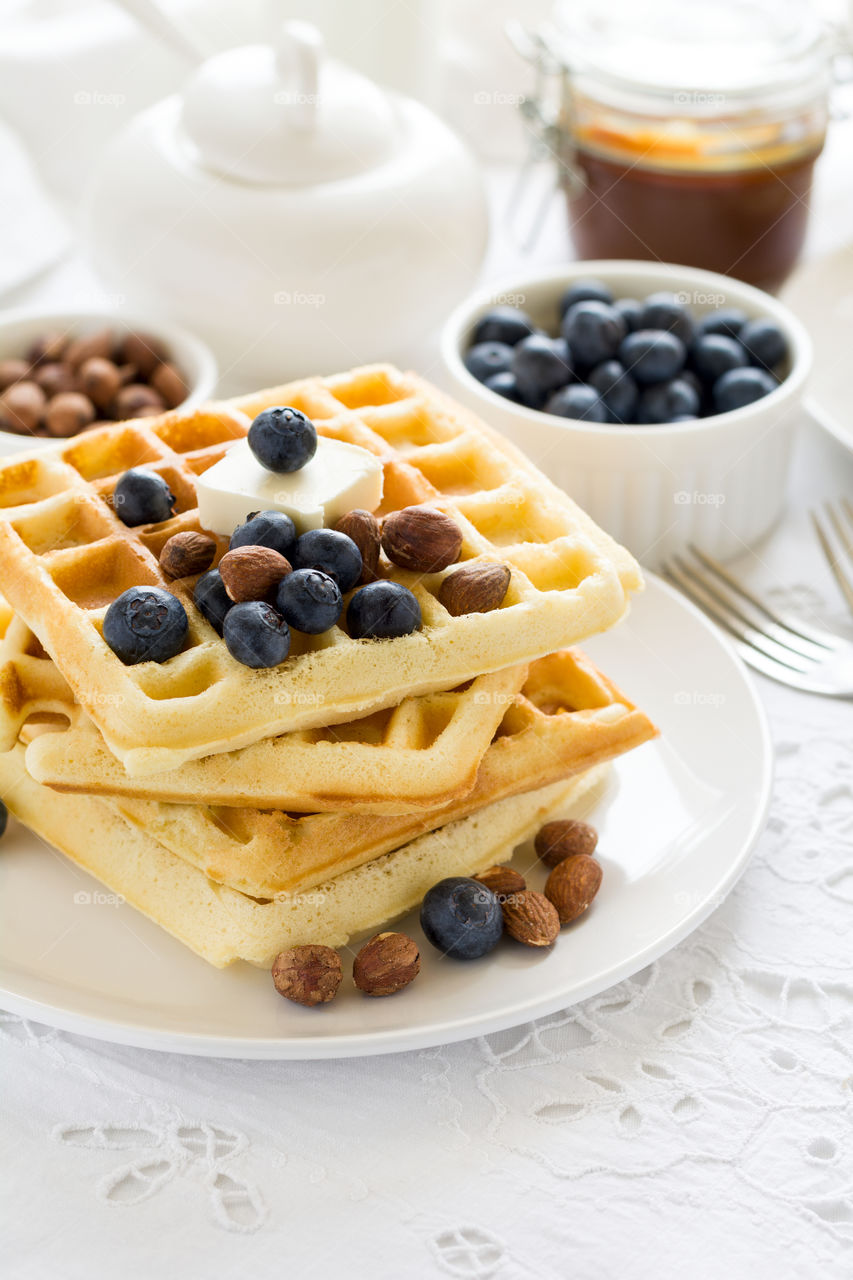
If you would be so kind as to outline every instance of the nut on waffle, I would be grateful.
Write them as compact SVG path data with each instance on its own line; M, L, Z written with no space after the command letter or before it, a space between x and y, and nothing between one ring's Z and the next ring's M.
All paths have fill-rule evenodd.
M22 746L0 755L0 788L12 812L34 831L215 967L223 967L240 958L265 968L284 947L309 943L343 946L352 935L375 929L415 907L434 882L450 874L474 874L510 856L514 846L529 838L556 811L575 817L586 817L602 780L602 771L594 769L585 774L497 802L312 889L307 893L264 902L209 880L202 871L168 850L143 828L129 825L110 801L81 795L55 793L35 782L26 772Z
M477 675L526 662L610 627L626 611L628 594L642 584L637 564L509 443L422 381L384 366L323 379L312 379L183 416L179 412L88 432L52 450L12 459L0 466L0 590L42 643L128 773L140 776L296 729L339 723L414 695L455 687ZM513 572L504 604L491 612L452 617L436 598L444 574L420 576L394 568L394 577L414 591L422 611L423 630L392 640L353 640L340 625L316 637L295 633L290 657L276 669L252 670L238 664L192 602L193 579L166 581L158 563L159 550L173 533L198 528L194 480L250 425L248 415L275 401L291 404L310 415L320 434L361 445L383 459L385 492L382 513L425 501L452 516L463 530L462 561L504 561ZM106 645L100 628L110 602L132 585L164 585L184 603L190 625L185 649L168 661L125 667ZM162 475L178 498L175 517L158 525L127 528L117 519L109 501L120 474L139 464Z
M125 819L204 872L212 880L259 898L303 892L324 880L357 867L419 836L504 798L551 783L618 756L656 735L653 724L579 651L563 651L533 662L523 687L506 708L492 744L483 756L474 788L443 807L392 816L346 812L299 815L248 808L228 808L113 796L109 801ZM43 732L27 748L26 766L36 779L44 776L40 761L56 735Z

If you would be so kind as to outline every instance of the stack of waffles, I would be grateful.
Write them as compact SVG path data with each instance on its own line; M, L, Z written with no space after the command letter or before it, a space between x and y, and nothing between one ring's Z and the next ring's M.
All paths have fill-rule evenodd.
M337 946L410 910L443 876L472 874L503 860L555 813L581 813L594 793L604 763L655 735L650 721L573 645L618 623L641 579L635 562L508 443L423 381L384 366L291 384L218 405L91 430L51 450L7 460L0 468L0 627L0 794L21 821L216 966L242 959L265 966L286 946L317 941ZM355 640L339 625L316 637L294 633L290 656L278 667L255 671L239 664L192 602L196 578L168 579L158 563L162 546L176 532L199 529L194 480L239 440L260 410L280 403L303 410L323 435L363 446L384 463L384 497L378 516L422 502L449 514L463 530L461 561L508 564L512 579L502 606L489 612L450 616L437 599L444 572L418 576L383 562L379 571L411 588L422 610L422 630L391 640ZM165 662L125 666L102 640L103 617L112 600L134 585L158 585L172 591L185 606L190 628L183 652ZM172 519L131 529L120 523L109 499L122 473L140 465L163 476L177 499Z

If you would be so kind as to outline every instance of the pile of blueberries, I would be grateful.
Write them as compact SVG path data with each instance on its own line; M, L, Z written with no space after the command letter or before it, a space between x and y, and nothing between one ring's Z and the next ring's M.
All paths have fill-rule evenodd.
M231 655L243 665L257 669L273 667L284 661L290 652L290 629L317 635L337 624L344 610L343 596L354 588L363 574L362 554L355 542L342 532L321 527L298 535L292 519L281 511L254 512L231 536L229 549L251 546L270 547L286 558L293 568L275 587L272 599L232 602L218 569L209 570L197 581L193 597L195 605L224 640ZM163 662L181 652L189 629L184 606L175 594L155 586L134 586L122 593L107 609L103 630L104 640L126 665L147 661ZM394 638L419 630L422 620L418 600L408 588L394 581L376 580L354 590L346 610L346 627L352 638ZM254 420L247 439L256 457L266 468L281 473L299 471L315 454L318 441L314 424L298 410L283 406L266 410ZM174 514L175 499L161 475L135 468L118 479L112 502L119 517L129 526L164 522Z
M789 353L786 336L771 319L750 319L739 308L718 309L696 319L674 293L656 292L643 299L618 298L600 280L582 279L567 287L559 302L560 336L552 336L538 328L526 312L511 306L495 306L479 319L463 363L471 374L491 390L509 400L557 416L594 423L651 425L682 422L735 410L763 398L776 388Z

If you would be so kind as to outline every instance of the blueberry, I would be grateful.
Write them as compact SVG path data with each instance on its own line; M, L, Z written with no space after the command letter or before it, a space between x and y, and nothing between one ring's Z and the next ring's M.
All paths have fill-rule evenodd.
M508 344L496 342L484 342L470 348L464 358L465 367L478 381L485 382L489 377L506 372L511 368L513 349Z
M743 407L760 399L772 392L778 384L775 378L765 370L752 367L731 370L720 377L714 385L712 394L715 413L725 413Z
M174 514L175 498L164 479L156 473L139 469L130 469L122 475L115 486L113 502L116 513L125 525L130 526L158 523L168 520Z
M284 405L265 409L252 422L248 435L249 448L264 468L277 473L290 473L302 469L311 459L317 450L317 433L313 423L299 410Z
M172 593L155 586L134 586L120 594L107 609L103 624L103 637L107 644L123 663L131 665L146 661L163 662L177 654L182 649L188 630L188 619L183 605Z
M700 318L696 325L697 335L716 334L734 338L737 338L747 319L746 313L736 308L725 308L710 312Z
M602 281L592 278L584 278L576 281L565 290L560 299L559 306L559 314L561 319L572 306L581 301L598 301L609 305L613 303L613 296L611 291Z
M686 346L691 341L693 334L693 321L687 309L674 294L667 292L659 292L648 296L643 302L640 317L639 329L659 330L673 332Z
M780 328L774 321L767 319L755 319L745 324L739 334L739 340L746 352L752 364L768 369L773 369L784 361L788 355L788 341Z
M606 421L614 423L630 423L635 413L638 399L638 387L636 381L618 360L608 360L597 366L591 372L588 380L590 386L597 391L606 411Z
M291 561L294 569L316 569L329 576L338 584L341 592L345 593L355 586L362 574L363 565L361 553L353 540L341 532L324 528L307 531L298 539Z
M353 638L394 638L412 633L420 628L422 623L420 607L416 598L410 590L401 584L392 581L380 580L364 586L354 593L348 605L346 619L349 632Z
M546 403L545 412L563 417L591 422L603 423L607 421L607 410L597 391L585 384L576 383L566 386L556 392Z
M630 333L639 328L642 309L642 304L639 300L632 298L620 298L613 303L614 308L619 312L626 326L626 331Z
M503 932L503 920L500 902L494 893L476 880L465 877L449 877L438 882L425 894L420 913L420 922L424 933L430 943L445 954L456 959L468 960L478 958L493 950L500 940Z
M583 365L593 366L615 355L626 332L626 326L621 314L613 307L600 301L588 301L575 304L565 315L562 322L562 333L567 342L576 361Z
M497 394L515 403L523 404L524 400L518 386L514 375L510 372L496 374L485 381L484 385Z
M740 343L731 337L719 334L706 334L697 338L690 351L690 359L693 370L706 382L713 382L724 373L731 369L746 366L747 357Z
M237 526L230 539L229 549L252 545L269 547L277 551L289 560L293 552L297 539L296 528L291 518L283 512L272 510L252 513L244 523Z
M228 595L218 569L212 569L200 577L194 589L193 599L197 608L221 636L222 632L225 616L233 606L233 602Z
M671 422L673 418L688 415L697 416L700 408L700 398L695 389L683 378L676 378L647 387L640 396L637 418L641 424L663 424Z
M564 341L543 335L535 334L523 339L515 348L513 353L512 372L525 403L533 407L540 407L552 392L569 381L572 375L570 350Z
M295 629L308 634L318 634L327 630L338 622L343 606L341 591L334 579L316 569L298 569L284 577L277 588L276 607L287 623Z
M226 616L223 631L223 636L229 652L234 659L243 665L255 669L263 669L277 666L287 658L290 647L290 632L287 623L270 604L260 601L249 601L233 605Z
M8 811L4 802L0 799L0 837L2 837L6 830L8 819Z
M664 331L643 329L628 335L619 347L619 360L638 383L646 384L671 379L683 368L686 357L686 345L675 335Z
M488 342L498 342L513 346L526 337L536 332L536 327L528 314L518 308L507 306L496 306L482 315L475 328L472 337L472 345Z

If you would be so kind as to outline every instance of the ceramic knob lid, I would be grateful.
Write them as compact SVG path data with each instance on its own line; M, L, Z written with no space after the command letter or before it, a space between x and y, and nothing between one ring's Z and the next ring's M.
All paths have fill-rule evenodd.
M304 186L344 178L372 169L389 158L399 140L399 126L391 100L373 83L349 68L326 57L319 32L306 22L284 23L275 45L252 45L225 51L204 62L192 76L184 92L181 116L182 132L196 152L198 162L227 178L256 184Z

